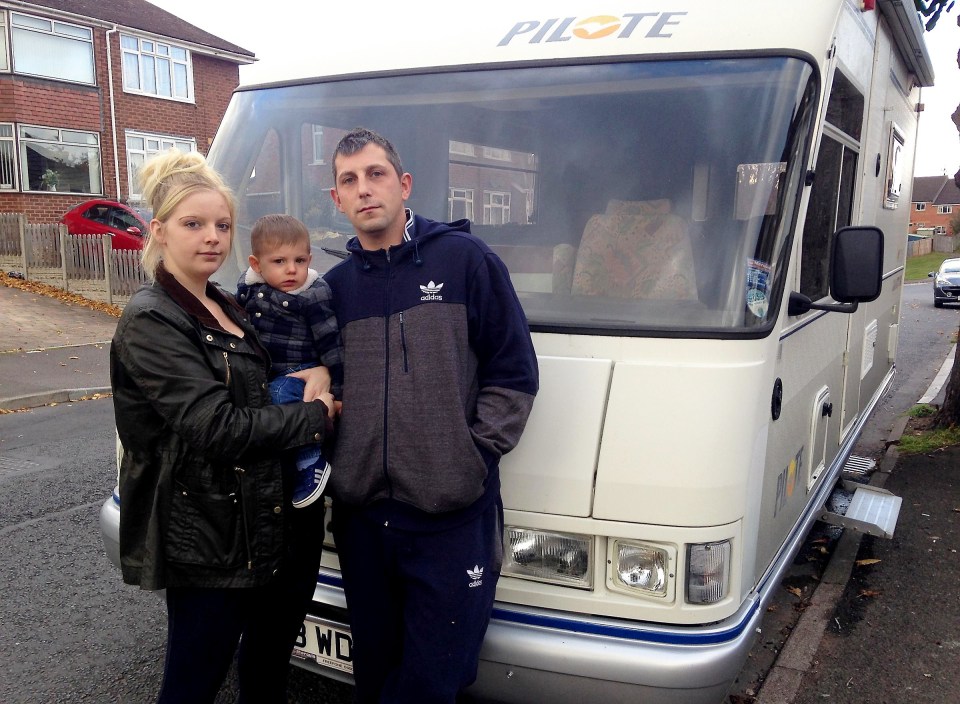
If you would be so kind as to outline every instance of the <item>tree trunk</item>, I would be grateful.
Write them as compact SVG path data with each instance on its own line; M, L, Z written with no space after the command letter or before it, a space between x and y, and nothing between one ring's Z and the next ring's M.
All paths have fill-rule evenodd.
M944 401L933 420L933 428L947 428L960 426L960 363L955 362L952 369L946 388Z

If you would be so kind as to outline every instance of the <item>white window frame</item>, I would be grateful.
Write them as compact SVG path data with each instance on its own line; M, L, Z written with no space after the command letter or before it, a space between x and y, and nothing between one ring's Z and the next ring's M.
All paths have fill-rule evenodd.
M10 51L14 72L78 84L96 85L96 70L93 37L93 30L89 27L19 12L11 12L9 21L10 37ZM89 51L89 80L59 75L54 72L40 72L28 70L21 65L17 66L17 41L15 36L17 32L31 33L40 36L52 37L71 42L87 43ZM71 64L61 56L53 63L58 67ZM48 24L47 29L37 26L40 22ZM27 21L18 24L19 17Z
M510 222L511 204L511 193L502 191L490 191L484 190L483 221L483 225L503 225ZM495 222L492 216L495 212L499 214L500 219Z
M937 212L941 215L952 214L953 210L952 205L937 205Z
M916 211L925 211L926 209L926 203L924 202L917 202L916 204L915 202L915 207Z
M934 235L942 236L946 236L946 226L939 225L934 227Z
M139 169L134 167L135 162L141 165L151 158L172 148L176 148L183 152L182 146L189 146L188 151L197 151L196 142L194 138L157 134L131 130L126 130L125 135L125 149L127 169L128 191L130 200L138 200L142 198L136 176ZM143 140L142 148L135 145L131 147L131 140Z
M318 124L311 124L312 129L313 165L322 165L326 163L323 158L323 126Z
M9 128L9 134L4 134L0 133L0 191L16 191L18 187L19 170L18 165L18 157L15 138L16 128L14 123L4 122L0 124L0 128ZM7 158L8 170L3 168L3 158ZM3 182L7 178L11 180L7 183Z
M0 72L6 73L10 71L10 61L8 41L8 31L7 12L0 9Z
M184 46L169 42L129 33L120 33L122 83L124 92L166 100L191 103L195 103L195 89L192 68L192 52ZM168 77L171 94L167 95L160 91L161 61L169 61ZM185 70L186 96L176 95L176 73L174 69L181 65ZM137 73L137 85L133 85L129 80L130 61L135 62ZM147 64L152 64L153 78L152 89L145 86L145 77L150 69ZM175 56L175 52L184 52L184 57ZM136 47L128 46L132 42L136 42Z
M449 154L468 156L472 157L475 156L475 147L472 143L450 140L449 143Z
M18 153L20 163L19 175L21 180L23 192L48 193L57 189L31 189L28 174L24 171L28 166L28 159L24 156L28 144L46 144L56 146L65 146L95 149L97 153L97 183L90 182L89 186L97 186L97 190L92 189L85 191L69 191L74 194L103 195L103 151L99 132L87 130L77 130L69 128L27 124L19 123L17 131L19 148ZM32 129L56 131L57 139L48 139L24 136L24 130ZM63 137L64 132L91 136L95 138L95 144L83 142L65 141Z
M464 217L469 220L473 221L474 217L474 189L449 187L448 200L448 219L454 220L454 202L464 203Z

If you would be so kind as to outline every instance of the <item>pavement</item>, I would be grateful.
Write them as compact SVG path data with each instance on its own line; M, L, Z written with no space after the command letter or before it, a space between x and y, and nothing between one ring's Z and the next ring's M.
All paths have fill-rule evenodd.
M15 288L0 285L0 368L0 410L14 410L83 399L98 394L110 393L109 366L109 347L118 319L106 313Z
M886 451L870 481L904 498L893 540L877 539L844 529L815 590L751 704L889 704L958 701L957 686L960 659L960 446L927 455L900 455L896 444L907 425L904 417L892 430ZM109 343L118 319L106 313L0 285L0 319L6 323L0 337L0 410L28 408L109 393ZM939 402L949 367L946 363L925 400Z

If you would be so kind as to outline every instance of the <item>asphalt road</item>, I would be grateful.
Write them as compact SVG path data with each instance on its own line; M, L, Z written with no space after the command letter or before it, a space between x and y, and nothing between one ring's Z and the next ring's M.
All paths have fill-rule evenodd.
M113 412L110 398L36 409L26 413L0 415L0 681L0 702L11 704L46 702L121 702L134 704L154 701L161 674L165 632L165 608L155 596L124 585L101 548L97 519L100 506L115 484ZM912 405L926 389L948 351L950 336L958 329L957 309L934 309L928 285L912 285L905 288L897 379L869 428L859 452L866 454L884 441L898 414ZM307 704L344 704L351 700L351 688L293 668L289 701ZM766 654L769 659L779 646L777 625L765 625L764 635L740 685L746 688ZM217 701L232 702L237 692L229 681Z

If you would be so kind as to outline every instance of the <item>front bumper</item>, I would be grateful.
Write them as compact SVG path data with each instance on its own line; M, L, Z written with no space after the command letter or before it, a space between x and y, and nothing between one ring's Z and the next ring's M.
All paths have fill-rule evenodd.
M934 299L939 302L960 302L960 285L952 284L944 284L934 283Z
M533 701L549 701L555 704L581 704L586 701L656 704L715 704L721 701L740 672L759 630L763 612L757 597L746 600L738 612L725 621L707 626L663 626L540 609L496 602L481 652L477 681L466 692L481 701L508 704L527 704ZM338 572L322 567L313 599L316 614L346 630L345 601ZM335 679L350 682L349 675L296 658L297 665Z
M737 613L722 622L705 626L664 626L496 603L481 653L477 680L467 693L484 701L508 704L526 704L532 701L549 701L555 704L581 704L586 701L631 702L641 701L645 704L714 704L721 701L739 673L759 630L763 612L756 594L743 603ZM349 631L343 616L346 605L338 572L322 567L314 595L314 609ZM110 560L119 568L119 497L115 493L101 506L100 525L104 547ZM339 681L352 681L349 675L294 657L293 663Z
M99 523L103 545L107 556L117 569L120 569L119 532L119 526L120 514L118 488L115 488L112 495L102 505L99 516Z

